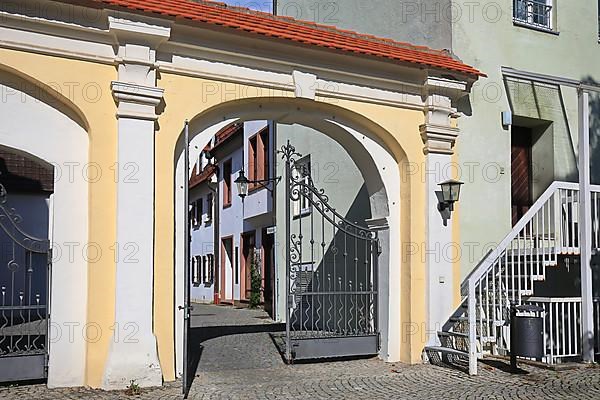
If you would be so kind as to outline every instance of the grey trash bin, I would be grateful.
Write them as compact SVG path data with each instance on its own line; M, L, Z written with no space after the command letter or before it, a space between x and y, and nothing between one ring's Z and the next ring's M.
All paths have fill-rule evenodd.
M538 359L537 360L544 358L544 339L543 335L544 325L542 314L543 308L532 305L513 305L511 308L511 320L510 324L511 338L511 367L516 370L516 356Z

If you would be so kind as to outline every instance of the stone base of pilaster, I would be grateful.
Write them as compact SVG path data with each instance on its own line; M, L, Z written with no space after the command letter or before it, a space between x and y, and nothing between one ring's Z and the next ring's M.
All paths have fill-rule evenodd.
M118 338L113 335L104 374L102 385L102 389L107 390L121 390L125 389L130 385L132 380L141 387L162 386L162 373L158 357L156 339L153 334L141 335L137 334L130 338Z

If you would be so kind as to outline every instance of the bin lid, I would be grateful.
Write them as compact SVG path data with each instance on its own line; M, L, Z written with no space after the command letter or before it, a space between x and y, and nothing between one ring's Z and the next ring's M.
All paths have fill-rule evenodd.
M542 307L534 305L524 304L525 305L520 305L514 306L517 311L526 312L541 312L545 310Z

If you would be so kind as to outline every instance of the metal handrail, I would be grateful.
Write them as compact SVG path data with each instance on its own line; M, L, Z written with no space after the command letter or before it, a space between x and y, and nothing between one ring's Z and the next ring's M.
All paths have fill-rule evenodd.
M556 219L556 213L563 213L564 201L571 199L573 204L578 201L579 184L575 183L554 181L545 191L494 250L488 253L462 284L461 288L463 292L468 291L469 353L469 370L471 374L477 374L477 319L481 320L482 337L484 326L496 338L496 334L489 327L495 323L497 307L501 307L511 298L521 300L522 290L532 292L534 276L545 275L544 263L555 261L559 251L576 252L579 248L577 237L578 228L574 217L577 207L572 204L568 211L566 227ZM549 218L547 228L555 227L554 238L541 238L542 246L537 242L529 249L522 240L530 240L539 234L539 219L548 214ZM591 200L594 204L592 218L599 218L596 192L600 192L600 185L595 185L591 188L594 196ZM522 287L519 281L525 277L532 281ZM529 261L519 261L520 256L530 256ZM508 266L517 261L516 274L514 263L510 270ZM549 223L554 212L554 224ZM484 295L487 300L487 306L483 302ZM480 304L477 303L478 287ZM542 225L542 235L545 235L545 229ZM552 244L545 247L543 242ZM511 254L509 250L518 250ZM488 290L492 290L491 299ZM485 287L486 294L482 295ZM517 289L518 295L514 294ZM488 304L493 301L493 305Z
M487 253L487 255L479 264L475 271L470 275L469 280L479 280L489 269L499 255L503 253L513 241L521 232L530 220L540 211L542 207L554 194L557 189L579 190L579 184L567 182L556 181L555 180L515 225L512 230L498 245L493 251ZM461 286L465 287L469 284L465 281Z

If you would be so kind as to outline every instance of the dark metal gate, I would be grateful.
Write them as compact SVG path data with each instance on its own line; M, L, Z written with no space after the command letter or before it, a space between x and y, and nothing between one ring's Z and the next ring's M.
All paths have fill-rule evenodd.
M32 237L21 229L22 218L7 203L7 193L4 186L0 183L0 242L2 246L0 257L2 261L0 268L0 382L42 379L47 378L48 344L48 335L51 251L49 240Z
M377 232L347 220L332 207L324 190L316 187L312 177L310 162L295 150L289 142L281 150L285 163L286 183L286 282L287 303L286 310L286 359L290 362L294 360L341 357L378 354L379 346L379 336L377 318L377 269L380 250Z

